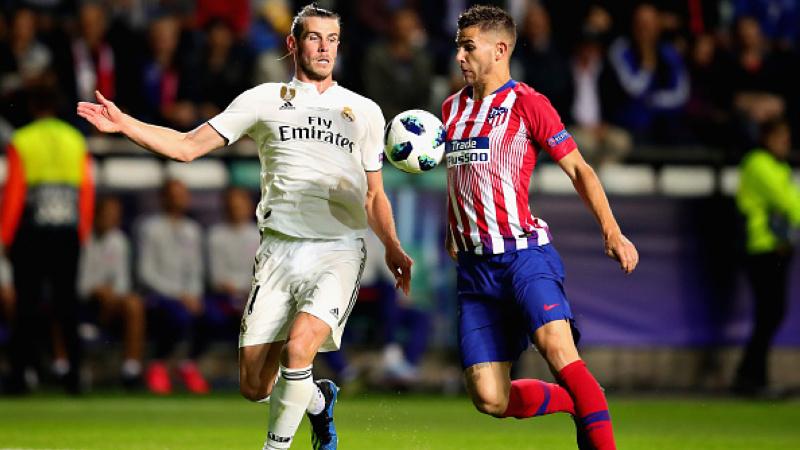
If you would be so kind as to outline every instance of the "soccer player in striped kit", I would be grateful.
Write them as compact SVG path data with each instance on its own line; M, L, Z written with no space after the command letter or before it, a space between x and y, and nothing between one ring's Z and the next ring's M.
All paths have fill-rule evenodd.
M558 412L572 413L578 430L578 446L582 449L615 449L609 410L602 389L579 356L575 344L579 335L563 289L564 270L545 221L531 215L527 190L539 152L546 151L571 179L576 189L601 226L607 255L618 261L624 273L631 273L639 262L636 248L622 233L612 213L602 186L592 168L585 162L548 99L529 86L511 79L509 62L516 38L514 21L504 10L491 6L473 6L458 17L457 59L467 86L443 102L443 119L447 130L448 216L447 250L458 263L459 342L468 391L478 411L498 417L524 418ZM510 367L531 341L538 348L558 380L558 385L530 379L510 380Z

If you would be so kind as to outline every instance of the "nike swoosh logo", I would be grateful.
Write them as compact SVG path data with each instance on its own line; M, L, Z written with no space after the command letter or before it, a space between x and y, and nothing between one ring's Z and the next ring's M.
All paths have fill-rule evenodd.
M560 305L558 304L549 304L551 305L545 304L543 307L545 311L549 311L558 306Z

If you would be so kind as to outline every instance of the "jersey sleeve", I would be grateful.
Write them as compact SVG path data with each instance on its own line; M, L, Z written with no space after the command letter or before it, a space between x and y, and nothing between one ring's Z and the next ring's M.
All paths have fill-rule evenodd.
M577 148L575 141L566 129L557 112L545 96L538 94L524 96L521 102L525 124L529 131L529 137L537 147L546 150L554 161L558 161Z
M367 117L367 130L362 147L362 164L365 171L381 171L383 160L383 135L385 123L384 117L380 108L374 105Z
M232 144L245 135L252 126L257 122L258 118L259 104L253 89L251 89L241 94L232 101L224 111L209 120L208 124L218 132L226 141L226 145Z

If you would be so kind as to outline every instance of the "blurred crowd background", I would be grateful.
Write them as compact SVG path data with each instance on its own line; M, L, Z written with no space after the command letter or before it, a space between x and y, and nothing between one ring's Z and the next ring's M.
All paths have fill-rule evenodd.
M605 384L625 388L721 388L731 381L736 354L750 327L749 289L742 281L744 230L732 198L737 188L737 165L748 150L763 144L765 125L785 122L789 137L800 129L800 2L793 0L511 0L490 2L510 10L518 25L518 40L512 61L512 76L548 96L589 161L595 165L608 188L621 223L643 254L638 274L622 281L613 264L603 259L601 240L589 215L547 162L534 175L534 211L548 219L567 266L570 294L583 321L587 358L605 369ZM92 185L97 199L91 236L85 239L77 267L75 299L64 312L63 292L48 287L39 293L47 299L29 313L40 329L23 360L25 386L62 378L71 390L80 391L91 374L95 384L112 383L118 370L125 385L165 394L172 391L170 366L190 391L202 393L234 382L237 321L249 295L251 264L259 239L251 214L258 195L258 163L253 146L244 143L186 167L157 160L118 138L100 137L73 112L77 101L93 101L95 89L137 118L187 131L222 111L237 94L259 83L290 80L294 68L284 46L293 15L306 1L270 0L0 0L0 141L5 147L16 131L42 117L42 96L49 97L47 116L60 118L85 136L93 170ZM458 390L453 269L443 250L443 171L410 178L386 166L385 175L401 238L417 261L412 297L399 298L382 266L381 248L372 238L370 264L342 352L325 356L319 366L344 383ZM335 80L379 103L387 119L406 109L422 108L438 113L443 99L464 85L454 59L456 19L471 0L330 0L316 2L342 15L342 37ZM14 285L14 266L5 260L0 275L4 308L0 327L0 366L13 372L10 330L23 299ZM789 316L776 340L785 349L773 363L800 369L800 298L796 281L781 316ZM798 375L776 374L786 384L800 386ZM546 368L523 362L519 370L546 372Z

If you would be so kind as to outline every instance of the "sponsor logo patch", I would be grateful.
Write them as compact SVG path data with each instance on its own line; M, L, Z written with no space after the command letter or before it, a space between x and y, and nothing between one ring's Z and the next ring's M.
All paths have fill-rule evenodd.
M489 137L466 138L446 142L446 148L447 168L467 164L483 164L488 163L490 159L489 146Z
M547 143L551 148L555 147L566 140L572 136L564 129L559 132L555 135L547 139Z

